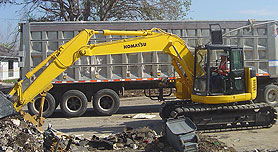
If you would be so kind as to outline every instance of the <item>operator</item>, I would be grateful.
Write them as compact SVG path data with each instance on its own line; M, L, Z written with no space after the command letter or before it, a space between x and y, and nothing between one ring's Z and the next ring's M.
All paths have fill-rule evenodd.
M215 69L215 72L217 72L217 75L211 77L210 88L215 91L211 91L213 92L221 92L223 91L224 83L223 84L224 77L228 76L228 74L230 71L228 67L229 62L228 64L227 54L221 54L220 57L220 61L219 65L217 69Z
M221 76L227 76L229 71L229 69L227 67L227 63L228 65L227 61L228 63L227 56L226 54L221 54L220 56L221 60L218 68L218 74Z

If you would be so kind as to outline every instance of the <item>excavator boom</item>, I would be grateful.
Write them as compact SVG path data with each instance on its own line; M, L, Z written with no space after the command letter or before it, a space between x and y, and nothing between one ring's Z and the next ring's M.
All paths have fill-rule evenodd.
M189 86L185 93L187 99L189 99L192 92L194 64L194 58L182 39L175 35L165 32L160 29L154 28L155 29L140 31L111 31L109 30L97 31L86 29L82 30L81 32L68 42L61 46L36 67L25 75L26 76L15 85L7 96L9 100L4 97L1 97L0 106L1 107L0 116L4 117L13 113L13 109L9 102L12 102L14 108L17 112L21 110L23 106L33 101L34 98L38 95L46 92L52 88L51 81L53 80L81 57L86 56L129 53L161 51L171 56L173 65L184 83ZM95 34L109 35L134 36L140 36L138 37L125 39L109 42L94 44L88 44L89 40ZM23 91L22 88L22 84L26 79L30 79L37 71L44 67L46 67L40 75Z

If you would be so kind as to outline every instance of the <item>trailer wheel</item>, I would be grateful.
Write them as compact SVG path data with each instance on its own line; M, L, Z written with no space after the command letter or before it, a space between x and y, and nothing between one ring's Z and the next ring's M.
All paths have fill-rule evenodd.
M66 116L71 117L76 117L81 116L86 112L87 108L88 101L85 95L85 94L78 90L70 90L66 92L65 92L62 97L60 102L60 106L62 111Z
M273 106L277 106L278 104L278 86L271 84L269 85L267 85L264 90L264 94L263 98L265 102L271 104Z
M119 108L120 104L120 102L118 94L114 91L110 89L103 89L99 91L95 94L93 101L93 105L94 109L98 115L102 115L109 116L117 112Z
M52 115L56 108L55 105L56 105L54 97L49 93L47 93L45 99L43 110L43 117L50 117ZM39 112L40 105L41 101L41 96L39 95L34 98L34 102L32 103L33 102L28 103L28 112L32 115L38 114Z

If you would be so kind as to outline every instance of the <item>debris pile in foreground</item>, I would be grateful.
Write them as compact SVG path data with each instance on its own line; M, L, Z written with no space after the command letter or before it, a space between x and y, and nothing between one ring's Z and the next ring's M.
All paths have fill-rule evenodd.
M129 128L125 128L123 132L111 135L105 138L100 138L94 135L89 139L81 138L68 135L55 130L50 127L43 133L39 132L31 123L25 122L22 116L18 115L14 116L10 116L0 120L0 152L3 151L36 151L36 152L61 150L68 151L110 151L150 151L154 152L163 151L172 152L176 151L165 141L167 141L163 136L159 135L153 130L147 127L140 128L136 129ZM198 151L201 152L220 151L231 152L235 152L235 149L227 146L223 143L212 137L199 134Z
M198 137L199 135L198 150L201 152L213 152L211 151L216 152L220 151L223 152L236 152L235 148L229 147L222 142L217 139L214 138L206 135L199 134Z
M53 138L53 134L64 141L60 143L58 150L65 149L69 146L69 142L71 151L99 151L103 150L108 151L137 151L158 152L162 151L169 152L175 152L176 150L168 144L164 136L159 135L153 130L147 127L142 128L135 129L129 128L125 128L123 132L115 134L109 136L104 138L100 138L94 135L89 139L74 137L69 138L68 135L66 135L53 129L49 128L46 132L52 132L50 137ZM236 150L232 148L227 146L223 143L214 138L200 134L199 137L200 138L198 143L199 147L198 151L201 152L221 151L224 152L235 152ZM52 143L47 146L53 145L51 149L53 151L58 140L51 140L56 142Z
M0 120L0 151L15 151L19 152L32 151L43 152L43 134L38 131L33 124L32 124L28 122L24 121L23 117L19 115L14 115L16 116L11 116L4 118Z

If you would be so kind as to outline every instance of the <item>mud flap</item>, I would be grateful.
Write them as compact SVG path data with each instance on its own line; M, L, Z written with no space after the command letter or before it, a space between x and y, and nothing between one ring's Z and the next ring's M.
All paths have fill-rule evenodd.
M168 119L165 125L165 136L169 144L173 147L178 151L182 152L186 151L187 152L197 152L198 148L198 143L197 145L198 139L198 138L195 132L197 128L193 122L188 118L180 118L176 119Z
M6 97L1 91L0 93L0 119L11 115L16 114L16 110L15 110L12 102L6 98Z

